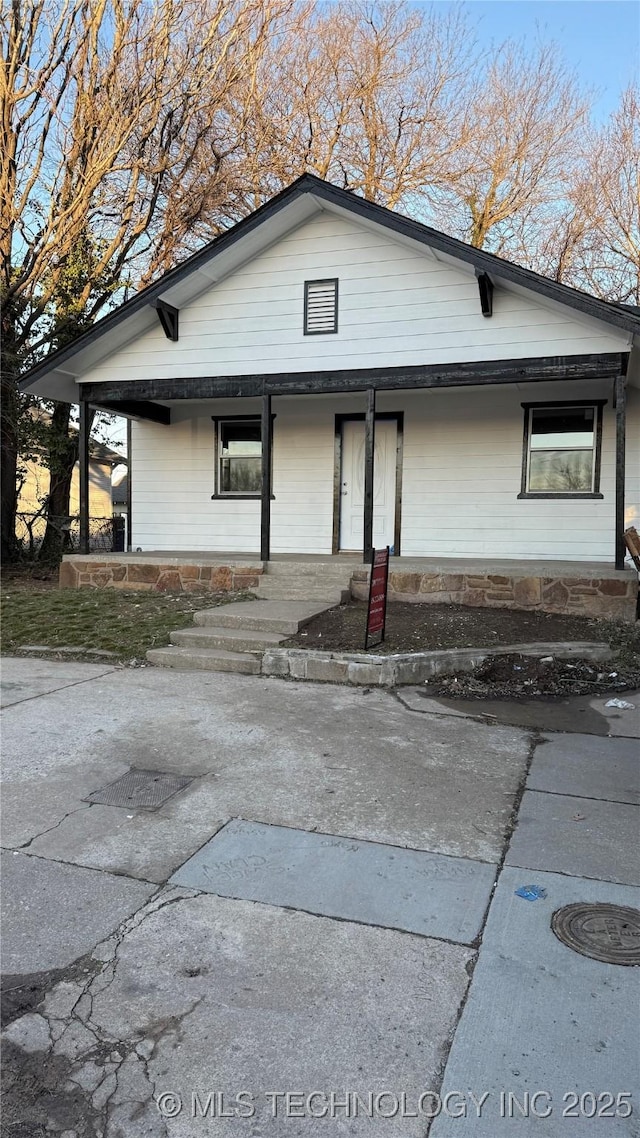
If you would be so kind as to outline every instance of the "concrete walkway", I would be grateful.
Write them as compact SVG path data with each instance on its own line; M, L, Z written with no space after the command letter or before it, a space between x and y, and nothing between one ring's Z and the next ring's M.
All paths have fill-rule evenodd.
M640 810L636 712L611 711L594 699L589 713L619 736L558 734L545 730L545 704L538 705L538 722L521 727L482 719L482 704L448 707L410 690L394 693L217 674L189 674L21 659L4 661L3 927L5 1124L7 1136L57 1134L70 1138L141 1138L145 1136L350 1134L495 1136L513 1134L639 1136L637 1106L624 1097L637 1086L632 1008L639 970L594 961L561 944L549 927L552 912L569 902L599 900L640 908L636 843ZM539 899L530 902L516 893L536 885Z

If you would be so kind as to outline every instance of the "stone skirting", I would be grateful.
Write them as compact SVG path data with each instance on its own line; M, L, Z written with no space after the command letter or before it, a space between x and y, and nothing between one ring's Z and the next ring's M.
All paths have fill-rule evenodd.
M391 570L389 576L389 600L419 603L451 603L479 607L503 608L569 615L579 615L633 622L636 618L638 591L637 575L629 570L601 577L547 576L481 573L443 573ZM368 599L367 570L354 572L351 594L357 599Z
M248 590L257 587L263 571L262 565L189 562L182 563L173 559L164 562L160 559L142 560L119 559L111 556L107 559L68 556L63 559L59 573L59 586L70 588L88 587L101 588L110 587L131 590L186 592L204 591L216 592Z
M503 573L486 571L477 565L451 570L438 567L422 568L414 563L406 569L392 567L389 576L389 600L419 603L461 604L476 607L502 608L604 618L633 622L637 618L638 580L635 571L604 570L597 576L592 565L585 568L584 576L568 572L565 565L554 575L547 565L514 569L505 567ZM243 560L222 554L219 559L189 555L77 555L65 556L60 567L59 582L61 587L112 587L135 590L178 591L235 591L255 589L268 568L260 561ZM368 595L368 569L358 568L353 571L350 590L355 598L366 600ZM302 573L289 572L287 579L295 586L297 597L307 577Z

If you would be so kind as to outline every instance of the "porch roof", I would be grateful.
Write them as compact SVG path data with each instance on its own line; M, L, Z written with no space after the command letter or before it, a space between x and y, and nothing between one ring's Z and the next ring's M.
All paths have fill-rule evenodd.
M135 418L149 418L166 424L170 423L170 409L162 405L168 402L222 398L248 398L283 395L327 394L496 385L596 379L613 381L627 373L628 353L613 352L457 363L359 369L326 370L233 376L221 375L145 380L118 380L79 384L80 400Z

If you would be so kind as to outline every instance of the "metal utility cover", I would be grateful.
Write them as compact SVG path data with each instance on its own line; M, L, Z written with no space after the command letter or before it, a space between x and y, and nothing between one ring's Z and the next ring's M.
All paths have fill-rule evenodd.
M152 770L130 769L124 776L87 796L84 801L121 807L135 808L158 809L167 799L190 784L194 778Z
M551 920L551 928L561 942L582 955L607 963L631 966L640 964L640 910L612 904L574 903L555 911Z
M478 936L496 874L496 865L342 837L237 820L228 824L174 874L170 882L231 898L255 901L469 944Z

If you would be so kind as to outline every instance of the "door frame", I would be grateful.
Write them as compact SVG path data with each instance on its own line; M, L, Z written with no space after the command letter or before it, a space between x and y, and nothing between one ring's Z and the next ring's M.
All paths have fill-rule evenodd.
M332 555L340 554L340 524L342 467L342 439L343 423L351 421L362 422L366 419L364 413L343 413L335 415L334 441L333 519ZM397 429L396 446L394 537L394 556L400 556L402 500L402 486L404 427L404 412L376 412L375 421L395 421Z

